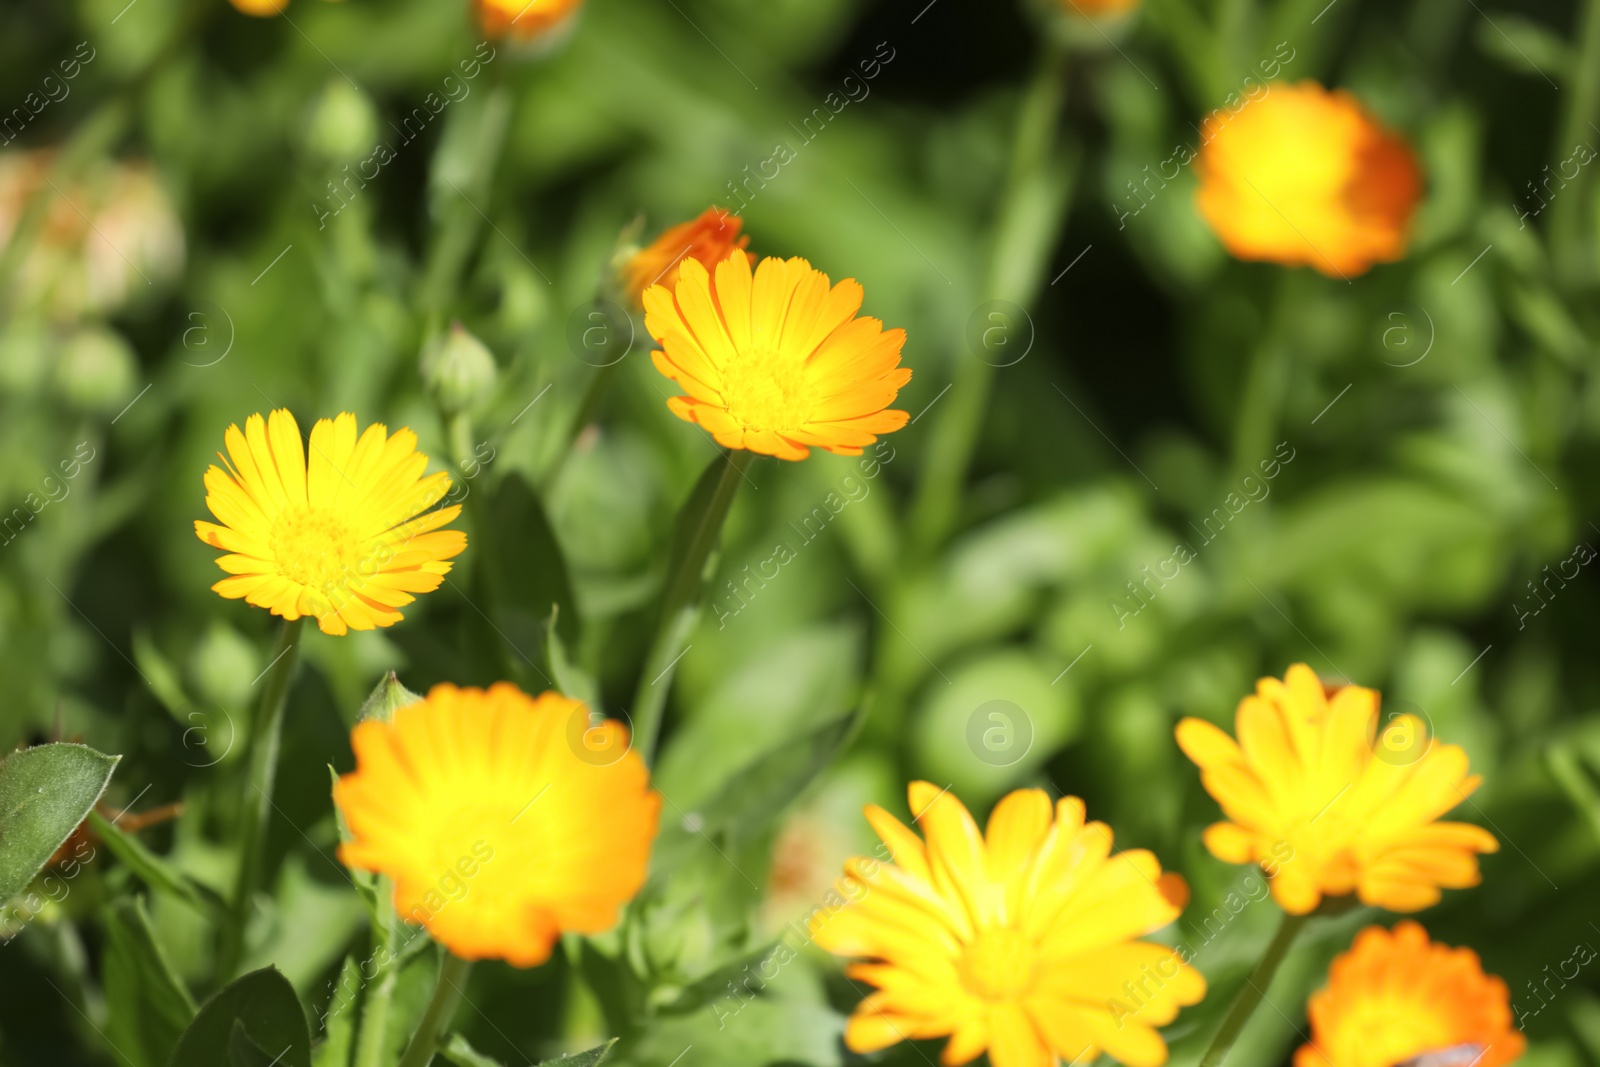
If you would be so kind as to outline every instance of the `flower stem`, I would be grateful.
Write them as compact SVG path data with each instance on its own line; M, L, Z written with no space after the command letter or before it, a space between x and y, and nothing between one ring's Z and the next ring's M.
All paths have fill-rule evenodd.
M1019 305L1024 311L1034 298L1059 230L1072 180L1072 166L1056 151L1055 136L1065 98L1066 53L1062 43L1045 34L1039 63L1018 115L1009 177L997 212L984 298ZM996 366L974 352L958 353L953 388L936 416L919 482L911 526L914 552L924 553L941 543L955 521L966 475L987 408ZM1031 331L1031 325L1009 321L1011 315L1003 313L1002 328L1020 337Z
M1562 120L1560 138L1554 149L1553 159L1566 160L1579 144L1590 144L1600 112L1600 0L1586 0L1578 19L1577 48L1567 81L1566 106ZM1577 186L1554 202L1549 233L1558 270L1557 275L1587 285L1593 277L1594 263L1590 249L1595 236L1592 224L1592 205L1586 193L1587 173L1581 170L1571 184Z
M1299 932L1311 916L1285 913L1279 927L1266 951L1257 963L1230 1007L1220 1027L1200 1061L1199 1067L1220 1067L1248 1021L1265 996L1266 991Z
M652 762L673 670L687 649L687 642L699 617L700 597L711 559L739 484L754 459L754 453L738 448L715 460L700 477L678 517L656 634L636 689L633 714L633 744L647 763Z
M462 959L446 951L441 962L437 984L420 1022L400 1062L399 1067L425 1067L431 1060L445 1032L448 1028L463 994L463 987L473 962Z
M240 857L229 924L225 927L219 959L219 978L225 983L235 977L242 961L246 930L251 912L251 905L261 879L264 844L276 774L288 688L296 665L298 648L305 617L282 623L260 702L252 727L248 757L249 788L243 797L243 812L240 828Z

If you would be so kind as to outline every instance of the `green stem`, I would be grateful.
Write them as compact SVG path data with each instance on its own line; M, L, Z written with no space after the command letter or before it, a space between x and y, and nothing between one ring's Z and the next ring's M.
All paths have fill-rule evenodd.
M739 484L756 454L738 448L719 458L701 476L679 516L657 630L636 689L633 711L633 744L647 763L652 762L673 671L687 648L687 642L699 617L700 597L721 532Z
M1210 1045L1200 1061L1199 1067L1220 1067L1248 1021L1264 998L1275 974L1286 957L1291 945L1310 916L1285 913L1279 927L1266 951L1257 963L1230 1007Z
M464 992L463 988L473 963L445 951L440 967L437 984L419 1025L400 1062L399 1067L425 1067L431 1060L444 1034L448 1028Z
M243 812L240 828L240 857L232 904L232 913L225 929L219 960L219 977L224 984L234 978L242 961L251 907L262 876L263 854L279 755L287 694L298 656L298 648L305 617L284 621L279 633L259 707L252 725L248 758L248 787L243 799Z
M399 928L394 914L392 881L386 876L380 876L377 883L378 905L378 921L373 924L373 958L382 958L376 982L368 992L363 1002L353 1067L383 1067L391 1005L398 980L400 965L396 950L396 934Z
M615 375L616 369L622 360L599 366L592 376L584 396L554 459L549 464L540 480L541 489L548 491L556 482L565 466L582 431L595 417Z
M1289 372L1289 360L1285 348L1285 336L1297 290L1296 270L1282 269L1264 329L1252 351L1245 379L1234 433L1232 475L1235 481L1251 471L1256 463L1266 456L1278 431Z
M1587 0L1580 15L1577 36L1578 46L1568 84L1567 105L1553 159L1566 160L1580 143L1592 145L1600 134L1595 128L1600 112L1600 0ZM1559 276L1585 283L1592 275L1594 264L1589 252L1595 236L1595 229L1584 226L1591 206L1585 191L1588 175L1585 167L1553 203L1549 232Z
M1046 35L1036 73L1019 112L1010 175L999 206L986 286L986 298L1027 307L1033 300L1064 214L1072 169L1055 151L1055 135L1065 98L1066 53L1062 43ZM925 554L941 542L953 527L967 473L987 406L996 367L972 353L963 351L956 362L955 381L934 421L915 501L911 526L914 553ZM1004 323L1021 337L1023 323Z
M472 121L471 154L465 184L449 180L437 157L434 166L438 183L435 187L442 219L424 271L420 303L429 318L428 327L430 333L454 301L459 281L484 221L484 202L492 191L493 178L510 123L513 103L510 89L502 83L494 85L479 112L467 116L460 121ZM440 151L453 151L461 138L448 129Z

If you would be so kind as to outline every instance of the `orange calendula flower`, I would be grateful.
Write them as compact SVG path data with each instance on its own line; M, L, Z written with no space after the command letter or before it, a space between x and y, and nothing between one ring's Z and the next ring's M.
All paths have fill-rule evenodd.
M581 7L584 0L475 0L480 26L489 38L507 37L516 42L531 42L565 26Z
M866 816L893 856L890 864L859 857L847 861L838 892L849 902L811 916L810 928L817 945L835 954L867 958L847 968L848 977L878 987L859 1006L846 1027L845 1042L854 1052L872 1052L908 1038L949 1037L941 1063L956 1067L987 1051L992 1067L1035 1067L1092 1060L1101 1050L1132 1067L1153 1067L1166 1061L1167 1048L1157 1029L1204 996L1205 980L1170 947L1137 939L1176 920L1188 892L1180 877L1163 873L1153 854L1140 850L1111 854L1112 834L1102 823L1086 823L1083 801L1068 796L1053 806L1040 789L1017 790L998 803L983 834L957 798L927 782L913 782L908 794L924 839L877 806L867 806Z
M903 428L909 414L887 408L912 373L899 365L906 333L900 329L884 330L878 319L856 316L863 300L863 288L850 278L835 285L803 259L764 258L753 271L747 254L737 250L716 265L714 277L697 259L683 260L675 286L653 285L644 293L647 329L662 347L651 354L657 370L682 386L688 395L669 399L668 408L682 419L702 425L722 445L791 460L805 459L812 445L841 455L857 455L879 435Z
M1132 10L1138 6L1139 0L1058 0L1062 8L1069 13L1089 17L1111 16L1119 15Z
M1307 1004L1312 1040L1296 1052L1293 1067L1390 1067L1409 1064L1425 1067L1501 1067L1517 1059L1525 1049L1525 1037L1514 1027L1506 983L1484 973L1473 950L1432 943L1421 925L1407 921L1389 931L1373 925L1358 934L1351 949L1332 962L1328 985L1313 995Z
M459 504L428 511L450 490L450 477L442 472L423 477L429 458L416 451L417 436L407 428L388 436L383 424L372 424L358 438L355 415L347 413L314 424L308 457L296 420L288 410L276 410L267 419L251 414L242 433L235 424L225 434L228 457L217 454L226 468L211 465L205 475L208 508L221 524L196 520L195 531L204 543L231 553L216 560L229 576L211 587L226 599L242 598L289 620L314 615L322 631L334 635L389 626L402 619L401 607L439 586L467 542L463 531L439 529L459 515Z
M741 235L742 219L722 209L711 207L693 220L668 228L652 243L632 256L622 270L624 290L636 306L642 306L642 295L652 284L660 284L670 289L676 286L681 262L692 257L709 271L734 252L747 248L750 239L748 235ZM756 258L747 252L753 265Z
M243 14L255 17L269 17L277 15L288 6L289 0L229 0L233 7Z
M394 905L399 916L425 926L434 938L463 959L500 958L522 968L543 963L562 932L599 933L615 923L619 910L643 885L662 800L649 787L648 770L629 745L626 727L610 719L595 726L583 704L550 691L532 699L508 682L483 690L440 684L421 701L398 708L389 723L374 718L357 724L351 738L358 769L338 779L333 795L352 836L340 846L340 858L350 867L388 874L394 881Z
M1329 276L1347 277L1363 273L1375 263L1398 260L1404 254L1410 220L1420 197L1422 180L1416 159L1405 141L1378 123L1353 95L1308 82L1276 87L1233 114L1221 110L1206 118L1198 161L1198 210L1231 254L1241 259L1268 261L1288 266L1309 265Z
M1283 681L1265 677L1237 709L1237 741L1209 722L1187 717L1177 726L1177 740L1186 755L1201 768L1203 783L1229 820L1211 825L1203 837L1211 853L1229 863L1260 863L1271 877L1274 898L1290 914L1308 914L1324 897L1356 893L1364 904L1408 913L1437 903L1441 888L1468 888L1480 882L1477 854L1497 851L1498 843L1491 833L1472 824L1436 821L1474 792L1482 779L1468 775L1468 756L1459 746L1438 744L1415 715L1398 715L1379 733L1379 694L1363 687L1346 686L1329 693L1308 666L1292 665Z

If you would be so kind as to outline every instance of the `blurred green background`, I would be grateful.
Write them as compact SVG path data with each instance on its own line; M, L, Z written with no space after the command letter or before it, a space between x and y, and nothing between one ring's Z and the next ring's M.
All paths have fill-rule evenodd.
M1447 1L1159 0L1098 28L1017 3L682 0L591 0L568 39L538 58L503 44L467 79L482 39L463 0L294 0L281 18L248 19L218 0L29 0L0 7L0 109L0 212L0 233L26 232L0 256L0 746L69 738L124 756L107 799L113 807L186 803L183 818L140 835L177 870L222 892L230 884L242 751L274 620L208 591L220 574L191 525L205 514L201 476L229 424L274 407L409 426L466 488L470 545L447 584L390 631L308 639L293 692L252 961L284 970L316 1023L345 958L366 956L366 915L337 862L327 766L352 767L346 729L385 670L418 692L440 680L544 687L549 619L612 716L630 713L677 509L717 448L670 414L638 320L596 351L584 334L618 248L718 204L740 210L754 248L863 282L866 313L906 329L910 424L862 460L757 461L731 515L705 615L674 678L656 783L668 800L656 878L619 932L532 971L480 965L457 1025L486 1056L521 1065L623 1033L622 1063L819 1064L852 1063L836 1036L859 995L819 953L789 965L731 1021L707 1002L822 899L844 856L870 848L862 802L902 812L908 778L946 783L978 814L1016 785L1080 795L1126 847L1147 847L1190 880L1195 901L1168 937L1192 944L1213 992L1169 1029L1174 1065L1192 1064L1276 921L1272 904L1250 903L1213 938L1201 924L1248 875L1205 854L1198 835L1218 812L1171 738L1183 714L1225 721L1256 679L1303 660L1328 679L1371 685L1467 750L1485 785L1459 815L1498 833L1482 884L1419 916L1436 939L1475 947L1527 1014L1530 1066L1600 1063L1600 983L1586 971L1546 1004L1528 989L1600 931L1588 881L1600 864L1600 668L1593 652L1595 504L1597 227L1594 175L1540 187L1581 144L1600 145L1600 3ZM1266 58L1290 56L1277 77L1347 87L1415 146L1428 180L1407 258L1350 281L1230 260L1194 212L1192 167L1138 206L1131 193ZM158 941L197 999L213 991L211 933L194 908L104 853L0 951L0 1064L156 1064L107 929L117 901L146 893ZM1365 911L1313 928L1234 1054L1239 1067L1282 1063L1302 1041L1304 999L1359 925L1391 918ZM424 340L455 319L495 354L499 383L451 435L418 370ZM433 962L420 954L401 973L400 1004L418 1011ZM1195 551L1176 579L1130 592L1182 542ZM399 125L433 92L450 102L409 142ZM334 191L382 142L394 149L373 180ZM620 353L598 408L585 409L597 366ZM938 1051L902 1045L874 1060L910 1066ZM1050 33L1066 37L1064 73L1040 58Z

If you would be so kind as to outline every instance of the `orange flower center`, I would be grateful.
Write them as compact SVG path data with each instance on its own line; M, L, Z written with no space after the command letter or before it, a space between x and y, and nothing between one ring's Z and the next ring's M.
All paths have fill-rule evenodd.
M966 948L957 967L965 988L981 999L993 1002L1014 1002L1026 994L1033 984L1038 967L1037 950L1032 941L1018 930L1006 926L983 931Z
M324 509L304 508L282 514L276 521L272 541L272 548L281 574L291 581L329 595L346 586L358 561L359 541L354 532L341 518Z
M779 352L767 348L740 351L738 361L724 368L723 399L728 414L749 430L783 430L803 425L810 419L810 399L803 396L804 378L804 362L786 358Z

